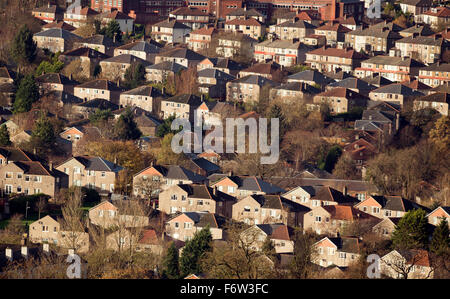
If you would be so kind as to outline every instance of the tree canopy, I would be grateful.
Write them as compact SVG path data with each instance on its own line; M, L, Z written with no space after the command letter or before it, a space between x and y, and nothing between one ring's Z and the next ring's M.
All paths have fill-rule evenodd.
M119 118L116 123L114 129L115 135L117 139L122 140L135 140L139 138L142 134L142 133L137 126L136 122L134 121L134 117L132 111L128 108Z
M425 211L421 209L416 209L408 212L401 218L397 226L392 235L392 239L394 247L399 250L416 249L425 248L427 243L428 236L427 229L427 224L428 222Z
M202 269L201 268L200 261L205 253L211 250L211 244L212 238L209 226L207 226L200 231L195 233L194 237L191 240L187 241L182 253L180 260L180 267L182 275L185 276L191 274L196 274L201 273Z
M38 100L40 95L39 93L39 89L32 74L27 75L20 81L18 89L16 93L15 98L13 105L13 113L21 113L26 112L31 110L32 104Z
M33 39L33 34L30 30L27 25L23 25L15 36L12 42L11 49L11 55L14 60L17 64L28 64L32 63L35 59L37 54L37 46Z

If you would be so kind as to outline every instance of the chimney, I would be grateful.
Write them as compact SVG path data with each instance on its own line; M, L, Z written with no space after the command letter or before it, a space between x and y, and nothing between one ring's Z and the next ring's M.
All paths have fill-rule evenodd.
M49 165L49 170L50 172L53 171L53 164L50 160Z
M342 192L345 197L347 194L347 186L344 185L343 190L343 192Z
M11 248L6 248L5 253L6 258L10 261L14 260L13 259L13 253Z
M217 186L214 186L213 189L213 195L216 196L217 196Z
M43 249L44 253L49 253L49 244L48 243L44 243L43 245Z
M26 246L22 246L21 249L21 253L24 258L27 258L28 256L28 248Z

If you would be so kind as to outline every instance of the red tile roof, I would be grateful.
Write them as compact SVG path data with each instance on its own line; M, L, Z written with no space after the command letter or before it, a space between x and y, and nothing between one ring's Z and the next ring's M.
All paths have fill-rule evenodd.
M209 27L205 26L201 28L193 31L189 34L207 35L210 36L215 32L215 28L213 27Z

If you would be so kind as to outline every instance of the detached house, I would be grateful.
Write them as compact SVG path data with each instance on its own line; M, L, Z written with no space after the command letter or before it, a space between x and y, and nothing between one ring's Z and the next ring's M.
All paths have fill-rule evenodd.
M380 258L379 269L383 275L396 279L405 279L405 273L407 273L407 279L432 279L434 273L428 252L420 249L421 250L414 250L400 251L394 250Z
M124 92L120 94L120 99L119 103L121 107L138 107L149 112L155 111L155 99L163 96L162 92L154 87L149 86L145 85L146 86L141 86L131 90Z
M312 262L319 265L323 267L327 267L333 265L340 267L347 267L353 263L359 261L361 245L359 239L354 237L342 237L334 238L326 237L313 244L316 253L315 253L312 259Z
M450 229L450 207L446 206L441 206L439 207L438 207L432 211L427 215L428 221L428 223L437 226L442 222L440 221L446 220Z
M245 230L241 233L242 238L249 246L252 250L261 251L264 243L267 238L271 241L274 247L277 254L288 254L294 252L294 239L293 241L294 232L293 228L283 224L257 224L252 227Z
M304 214L311 210L307 207L292 201L283 198L279 195L265 195L261 194L259 195L250 195L244 198L243 198L233 205L232 211L232 219L238 221L251 225L264 224L273 224L282 223L291 226L302 226Z
M68 50L71 50L75 42L79 42L82 38L81 37L63 29L54 28L54 29L45 30L38 33L34 34L33 39L37 44L37 48L46 49L54 53L59 52L64 52Z
M367 213L361 211L351 206L345 205L328 205L314 208L304 216L304 222L303 226L304 230L311 230L319 235L322 234L334 235L336 236L344 230L346 226L356 221L375 222L377 218Z
M350 156L355 162L358 168L365 165L368 160L372 158L378 153L376 145L375 145L364 138L359 138L344 147L344 153L350 154ZM365 112L369 110L365 110Z
M405 213L406 213L412 210L421 208L425 210L429 210L409 200L405 199L400 196L377 196L373 195L375 196L370 196L366 199L355 205L355 208L360 210L373 216L380 218L388 218L403 217Z
M240 32L252 38L257 39L265 34L265 25L253 18L248 18L250 19L235 19L228 21L225 22L225 31L232 32Z
M313 208L321 206L338 205L346 205L350 206L359 201L356 198L348 195L328 186L299 186L281 195L284 196L283 197L292 201L308 207Z
M277 186L262 180L262 179L252 176L226 176L211 182L211 187L217 187L219 191L221 191L233 196L240 198L245 197L249 195L268 194L279 194L285 191Z
M110 101L115 104L118 104L119 102L120 95L123 90L114 83L108 80L104 79L97 79L92 81L91 81L78 85L74 88L74 95L86 101L97 99L102 99Z
M152 25L151 37L157 41L162 41L168 43L185 43L187 35L193 30L191 28L176 20L165 20L159 23Z
M57 73L48 73L40 76L35 79L40 88L41 93L44 94L54 91L58 91L70 93L73 93L74 87L79 82L72 80L61 74Z
M100 157L84 156L77 156L69 159L55 168L68 176L69 183L69 187L76 186L85 187L95 189L100 193L113 193L116 180L118 177L118 173L124 168L114 163L106 160Z
M206 25L210 22L210 15L207 13L199 9L190 7L179 7L169 13L169 18L173 18L177 21L189 27L193 30L196 30Z
M134 19L126 14L117 10L113 10L113 11L104 13L100 16L102 25L106 27L111 21L116 21L119 25L121 32L125 34L130 34L134 32Z
M227 194L217 190L217 188L211 188L204 184L181 184L170 187L159 194L159 210L167 214L173 214L177 212L201 212L205 211L211 213L215 213L224 217L231 217L232 205L236 202L235 198Z
M170 220L166 222L165 233L172 238L177 240L186 241L191 240L196 232L198 232L207 226L209 226L210 232L211 232L212 240L219 240L223 239L223 227L226 221L225 218L213 213L203 211L199 212L184 212L180 214L175 214Z
M266 86L273 87L277 85L276 83L264 77L257 75L250 75L228 82L226 86L227 88L226 94L227 96L227 101L248 102L259 102L260 94L262 88Z
M324 46L324 47L317 49L311 51L306 53L306 63L312 66L312 68L316 69L321 72L333 72L337 70L341 70L347 72L352 72L355 68L360 66L362 60L366 59L367 57L353 49L345 49L331 48Z

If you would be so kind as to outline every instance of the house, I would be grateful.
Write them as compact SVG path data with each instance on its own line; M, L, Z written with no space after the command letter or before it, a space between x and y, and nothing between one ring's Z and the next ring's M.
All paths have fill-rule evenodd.
M295 21L290 20L285 22L270 26L269 28L269 32L281 40L292 41L296 40L297 41L303 41L303 39L314 34L314 30L318 27L308 22L303 20L299 20Z
M334 265L340 267L347 267L354 263L358 261L360 256L361 245L359 239L354 237L338 237L336 238L326 237L313 244L315 249L315 253L310 261L323 267Z
M103 201L95 206L89 209L88 214L90 223L105 228L109 228L118 227L119 229L124 228L130 228L143 227L148 226L149 222L149 218L144 215L140 215L137 209L133 215L128 215L133 209L133 202L128 202L123 206L123 210L120 209L112 203L108 201Z
M257 75L247 75L249 76L242 77L229 82L226 85L226 89L227 101L240 102L259 102L260 97L262 89L268 87L273 87L277 85L276 83L264 77Z
M119 109L119 105L115 104L108 100L98 98L94 98L94 99L87 101L86 100L81 103L72 106L72 112L75 116L83 118L89 118L90 114L94 113L98 110L108 110L108 109L112 111Z
M79 42L82 38L81 37L66 30L57 28L53 28L55 29L51 29L39 32L33 35L33 39L36 43L38 48L44 49L48 49L50 51L54 53L59 52L64 52L72 49L75 42Z
M331 90L335 88L346 88L350 90L366 96L370 93L369 92L376 88L375 86L371 85L364 81L360 79L352 77L348 77L344 79L337 82L330 83L326 88L327 90Z
M197 212L189 212L177 213L168 221L166 223L165 231L167 235L177 240L186 241L193 239L194 234L200 231L204 228L208 226L211 232L212 240L220 240L224 238L223 231L223 227L226 221L226 219L214 213L203 211Z
M141 132L143 136L156 136L157 129L163 122L154 117L151 113L136 106L131 106L131 108L122 108L115 111L113 113L116 119L120 117L125 111L129 110L133 116L134 120L136 123L138 128Z
M177 63L187 68L190 67L196 67L199 62L205 59L205 56L202 55L186 48L178 47L157 54L155 59L155 63L159 63L165 61Z
M286 103L290 102L292 103L296 101L312 99L315 95L320 93L320 90L306 83L300 82L289 82L275 87L270 90L270 96L271 100L280 99Z
M423 12L415 17L415 21L421 23L423 23L429 25L434 29L439 30L439 29L448 27L450 24L450 8L440 6L442 7L433 7L428 10Z
M314 30L314 34L317 35L321 35L326 37L326 44L332 46L336 45L339 43L343 43L345 40L345 34L352 31L352 29L350 29L342 25L338 22L334 21L330 21L324 25L319 27Z
M382 76L381 76L377 73L372 73L372 75L362 78L361 79L369 84L373 85L374 86L379 87L387 85L394 83L388 79ZM358 71L358 68L355 70Z
M63 29L69 31L73 31L77 29L73 26L63 21L59 20L60 21L55 21L42 26L42 30L46 30L56 28Z
M417 24L415 25L410 27L399 32L399 33L402 37L406 37L413 36L415 32L418 36L429 36L435 34L433 30L431 29L429 25L421 25Z
M267 182L259 178L252 176L224 176L219 179L211 182L210 187L217 187L219 191L221 191L238 198L243 198L250 195L265 194L279 194L285 191L282 188Z
M75 156L65 161L56 167L55 168L68 176L69 183L69 187L76 186L85 187L95 189L100 193L110 193L114 192L114 188L119 172L124 168L116 164L100 157L88 156Z
M162 61L164 62L157 63L146 67L146 77L147 81L153 82L160 83L164 82L168 77L172 77L182 71L187 69L187 67L172 61Z
M202 184L207 182L207 178L181 166L175 165L168 166L158 165L150 165L150 166L142 170L133 176L133 194L136 196L145 195L149 187L155 187L155 193L160 190L165 190L177 184Z
M105 27L112 21L116 21L119 25L121 32L125 34L130 34L134 32L134 19L126 14L117 10L112 10L111 12L107 12L101 15L100 16L102 25Z
M31 140L32 132L31 130L23 130L10 137L10 141L12 142L14 146L18 146L22 145L22 144L30 141Z
M150 62L154 62L156 54L160 53L163 46L155 41L153 40L148 41L137 41L126 44L118 47L114 49L114 56L117 56L125 54L129 54L137 57L143 60Z
M429 253L426 251L421 249L419 250L414 250L400 251L394 250L383 256L379 262L379 269L383 275L396 279L433 279L433 269L431 263Z
M439 206L428 214L427 216L428 220L428 223L437 226L442 222L440 221L446 220L449 225L449 229L450 227L450 207L446 206Z
M235 77L220 70L212 68L209 68L202 70L197 73L197 78L199 85L199 92L204 94L208 94L212 98L225 98L226 94L226 83L235 79Z
M71 93L74 91L74 86L79 83L59 73L47 73L35 78L36 82L40 88L41 94L45 94L56 91Z
M432 87L436 87L442 85L448 85L450 81L450 63L442 63L439 62L423 68L419 70L419 75L418 80Z
M373 52L379 54L384 53L388 53L391 48L395 46L396 41L403 37L398 32L406 28L403 28L394 23L387 23L387 20L374 25L372 25L367 28L362 28L351 31L345 34L345 45L352 47L356 51L363 51L368 53Z
M149 251L154 254L159 255L159 256L163 254L163 250L164 248L163 244L163 240L157 237L156 232L154 229L145 229L141 232L141 236L137 243L135 248L137 252L144 251Z
M313 208L321 206L338 205L348 205L350 206L354 204L359 201L355 197L349 196L346 192L344 187L343 193L331 187L327 186L299 186L282 194L283 197L297 203L308 207Z
M349 112L356 107L366 107L368 102L369 98L359 93L347 88L341 87L337 87L316 95L313 99L314 104L319 105L323 103L328 105L332 114L336 114Z
M293 241L294 232L293 228L283 224L257 224L245 230L241 234L241 238L245 241L252 250L261 251L264 243L267 238L271 241L274 247L277 254L292 254L294 251L294 239Z
M265 23L266 19L266 17L257 10L252 8L253 9L247 9L247 7L242 7L244 8L237 8L226 14L226 21L230 21L236 19L246 19L253 18L257 20L262 23Z
M198 29L191 32L190 32L189 36L186 41L188 45L188 48L196 52L199 51L204 50L209 48L212 40L212 36L217 32L215 28L211 26L207 25Z
M338 70L340 70L348 72L352 72L355 68L360 66L362 60L365 60L367 57L363 54L359 53L353 49L344 48L346 49L330 48L324 45L324 47L316 49L306 53L306 60L305 62L313 68L321 72L324 71L332 72Z
M412 76L418 76L419 70L426 66L422 63L414 59L406 57L385 56L379 55L368 59L361 62L361 66L356 68L354 73L356 77L361 78L368 77L377 74L391 81L396 82L402 82L406 80Z
M165 190L159 193L159 207L157 209L167 214L173 214L177 212L200 212L204 211L217 214L224 217L231 217L232 207L236 201L235 197L229 195L217 190L217 188L211 188L204 184L181 184L172 186Z
M255 46L259 41L245 34L238 32L225 32L218 34L218 45L216 48L216 54L223 57L232 57L236 56L247 57L253 57L254 49Z
M380 218L389 218L402 217L408 212L415 209L423 209L427 211L428 209L419 205L412 201L405 199L400 196L379 196L373 195L355 205L355 208L360 210L373 216Z
M422 93L414 90L410 88L403 84L398 83L394 83L389 85L383 86L374 90L369 93L369 98L374 101L389 101L387 102L393 101L398 102L402 107L406 103L413 100L413 99L424 95Z
M176 20L165 20L152 25L152 29L151 33L152 39L158 41L162 41L168 43L185 43L188 35L192 30L191 28Z
M311 34L306 36L300 41L305 44L309 46L320 47L324 46L326 43L326 37L322 35Z
M221 169L220 168L217 164L213 163L208 160L194 155L195 156L191 157L184 162L183 163L183 167L199 175L207 177L215 173L219 173Z
M74 43L74 47L75 49L85 47L95 50L108 56L101 57L103 58L101 59L105 59L109 56L114 56L114 50L118 45L119 44L112 42L114 41L105 35L97 34L90 37L84 38L80 41Z
M427 108L431 108L437 111L442 115L444 115L448 116L449 112L450 94L446 93L434 93L429 95L421 97L415 99L413 103L414 103L413 107L414 111L415 111Z
M387 239L391 239L392 235L392 233L396 230L399 220L400 222L401 217L392 217L390 218L383 218L380 222L373 226L372 231L376 233L380 236Z
M150 65L150 62L147 61L133 55L129 54L120 54L122 55L115 56L101 61L100 64L102 72L103 77L108 78L106 79L112 80L125 79L125 74L127 70L131 65L140 64L145 68L145 67Z
M372 143L364 138L359 138L345 146L343 152L348 154L355 162L357 167L359 168L366 165L367 161L374 157L378 153L377 146ZM367 111L366 109L363 113Z
M224 118L236 116L242 112L240 108L235 107L235 106L228 102L204 102L198 106L195 113L196 113L198 122L197 124L203 123L203 124L208 126L221 125ZM208 157L210 155L204 154ZM212 161L210 162L216 163L217 162ZM213 156L216 157L215 153Z
M206 25L210 22L210 15L197 8L189 7L181 7L174 10L169 13L169 18L173 18L177 21L189 27L193 30L197 30Z
M90 101L94 99L103 99L111 102L117 105L120 101L120 95L123 90L114 83L108 80L104 79L94 79L96 80L89 81L85 83L75 86L74 91L74 95L86 101Z
M253 18L248 18L250 19L235 19L228 21L225 22L225 28L224 28L226 32L240 32L254 39L257 39L261 37L265 34L265 25L262 23Z
M49 2L47 6L38 7L33 9L31 13L32 13L33 17L34 17L47 23L51 23L55 21L60 21L62 20L64 16L64 12L61 8L56 5L51 5Z
M289 67L294 65L303 60L306 52L305 48L300 41L280 40L270 40L270 39L255 45L254 59L259 62L265 62L270 60L276 63L285 67Z
M337 236L345 230L347 226L356 221L366 223L376 222L379 219L367 213L361 211L349 205L327 205L313 208L312 210L304 215L304 219L303 226L304 230L310 230L318 234L324 234Z
M54 169L51 162L48 167L37 161L14 161L0 168L0 181L1 187L5 194L18 193L22 193L27 195L36 194L45 194L53 198L61 188L67 187L67 180L65 175Z
M83 128L74 126L66 129L58 135L62 138L71 141L74 145L82 139L84 135L84 130Z
M241 199L232 206L232 219L238 221L243 222L249 225L266 224L273 224L282 223L286 225L301 227L303 222L304 215L311 210L307 207L284 198L279 195L259 194L260 195L253 194L255 195L250 195Z
M412 36L406 37L396 41L395 46L398 50L401 57L406 56L417 60L424 63L431 64L436 62L440 60L442 55L444 51L448 46L448 42L441 36L437 35L431 36L418 36L415 32Z
M99 14L98 12L94 10L87 6L81 8L77 7L73 7L66 10L64 14L64 21L69 24L77 28L94 22L94 21Z
M351 30L356 30L361 28L363 26L358 22L356 22L355 18L346 14L344 16L337 18L334 21Z
M156 107L155 104L155 99L163 96L162 92L154 87L149 86L145 85L146 86L141 86L128 91L124 92L120 94L120 98L119 105L122 107L138 107L149 112L154 111Z
M174 115L178 118L183 118L189 120L192 124L194 120L194 113L196 108L201 104L201 100L199 97L192 94L182 94L180 95L161 100L161 117L165 119L173 115Z
M316 70L308 70L296 73L295 73L287 77L287 82L300 82L305 83L312 86L316 86L318 85L324 87L332 82L334 82L334 80L324 75L320 72Z
M11 147L6 147L2 146L1 148L0 146L0 167L8 164L11 162L30 161L34 161L32 160L36 158L33 155L19 148Z
M80 63L81 73L84 77L88 78L92 76L96 66L98 65L101 60L109 58L109 56L89 47L81 47L73 50L67 51L59 55L59 60L63 62L67 65L74 61L78 61Z
M427 11L432 7L433 1L431 0L406 0L401 3L400 2L400 7L403 13L409 13L415 16L415 15L419 15Z

